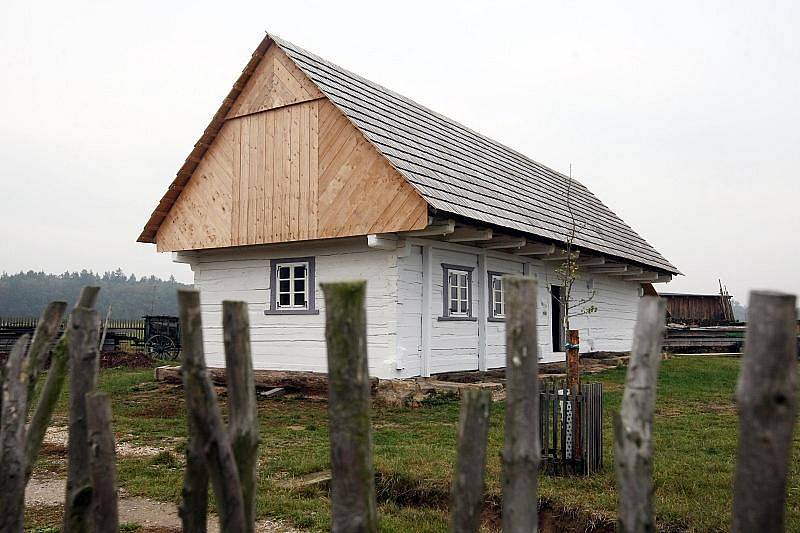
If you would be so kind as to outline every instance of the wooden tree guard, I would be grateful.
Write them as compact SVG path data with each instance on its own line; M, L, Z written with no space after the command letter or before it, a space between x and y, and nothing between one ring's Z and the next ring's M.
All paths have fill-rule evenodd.
M451 532L456 533L475 533L479 531L484 488L484 478L491 398L491 394L488 390L472 389L465 389L462 394L458 431L457 457L451 495Z
M377 531L377 519L372 452L372 442L369 410L370 406L369 373L367 357L365 296L366 282L321 284L326 304L326 336L329 382L329 396L328 403L331 449L331 507L333 532L356 532L373 533Z
M571 427L572 433L572 448L571 452L573 461L581 461L583 456L582 435L581 428L582 424L581 411L581 403L576 400L581 392L581 370L579 348L579 330L568 330L566 358L567 362L567 386L570 396L570 406L572 421Z
M118 495L115 446L115 441L111 423L112 417L111 400L107 393L93 392L86 395L89 442L90 473L92 489L92 506L91 510L93 526L92 530L96 532L119 532Z
M247 531L240 480L232 448L223 423L216 395L206 371L203 343L200 298L197 290L179 290L178 298L182 335L182 365L187 412L191 420L190 429L199 439L194 444L202 452L216 498L220 517L220 529L225 533ZM201 509L185 502L184 513L195 515L191 522L200 522L199 514L208 512L205 508ZM185 486L194 491L203 489L191 484L198 480L185 480ZM199 465L194 464L192 469L198 469Z
M229 437L236 461L242 487L242 492L247 532L253 533L255 525L255 507L258 447L260 443L255 383L252 363L248 308L245 302L223 301L223 318L224 340L228 389L229 422L228 427Z
M541 451L540 447L538 407L539 402L538 381L538 352L536 318L537 312L538 285L533 278L504 276L507 297L506 306L506 389L505 438L502 456L502 494L503 498L502 517L504 531L511 533L528 533L538 531L537 493L538 489L537 478Z
M23 531L25 478L25 462L24 443L26 430L25 423L25 415L27 411L27 390L29 377L27 351L30 336L26 334L17 339L12 349L5 367L5 378L2 383L2 413L0 417L0 532L17 533Z
M90 475L89 446L86 405L86 395L95 389L99 360L98 345L99 331L99 317L96 311L81 306L72 311L68 333L71 372L70 383L68 461L63 533L76 533L90 530L90 510L92 498L92 491Z
M745 346L737 389L737 404L739 412L737 467L735 478L732 532L739 533L757 531L767 533L784 531L784 520L787 476L792 447L792 437L796 414L797 365L796 296L781 293L753 291L750 298Z
M656 392L656 383L661 357L661 347L665 325L665 301L657 297L646 296L640 300L632 348L620 413L615 418L615 456L619 504L618 517L618 531L629 533L654 532L652 464L653 460L652 430Z

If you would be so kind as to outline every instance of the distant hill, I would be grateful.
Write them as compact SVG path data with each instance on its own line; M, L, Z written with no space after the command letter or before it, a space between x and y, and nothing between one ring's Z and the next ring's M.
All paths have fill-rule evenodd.
M81 288L86 285L95 285L101 287L97 308L104 317L109 304L112 304L112 319L135 319L147 314L177 315L176 289L190 286L176 282L172 276L167 281L154 276L137 279L134 275L127 276L120 268L115 271L101 274L85 270L78 272L66 272L62 274L52 274L31 271L14 274L0 273L0 317L29 317L38 316L50 300L66 300L71 308L74 303Z

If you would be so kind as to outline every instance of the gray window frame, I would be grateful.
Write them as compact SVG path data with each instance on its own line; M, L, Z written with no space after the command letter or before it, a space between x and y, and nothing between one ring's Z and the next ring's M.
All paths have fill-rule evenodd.
M501 278L509 274L506 273L494 271L487 271L487 278L488 298L487 304L488 308L487 321L492 322L505 322L505 316L501 317L496 316L494 310L494 293L492 285L493 278L497 277ZM505 285L503 282L503 304L505 308Z
M316 280L315 257L309 256L310 257L279 258L270 260L270 295L269 308L264 311L264 315L316 315L320 313L316 306L315 298L316 284ZM277 305L278 294L277 275L277 270L279 266L289 263L300 263L304 262L308 264L306 284L307 292L307 309L279 309Z
M473 322L478 320L473 314L473 285L472 278L475 267L466 266L444 263L442 263L442 315L438 317L437 321L468 321ZM449 270L463 271L467 273L467 316L451 316L449 310Z

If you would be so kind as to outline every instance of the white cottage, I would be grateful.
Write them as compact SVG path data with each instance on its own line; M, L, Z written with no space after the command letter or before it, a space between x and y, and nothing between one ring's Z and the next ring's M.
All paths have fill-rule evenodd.
M543 361L563 360L563 340L559 329L558 278L554 273L573 225L566 206L568 178L449 119L277 37L268 34L258 48L147 223L139 239L191 266L196 288L201 291L207 360L210 366L224 366L220 303L225 299L246 300L250 305L254 365L260 369L326 371L324 332L325 305L318 284L336 280L367 279L369 373L382 378L424 376L447 371L496 368L504 365L504 313L503 274L529 274L539 278L539 336ZM580 330L582 352L630 350L637 302L644 283L668 282L677 269L578 182L572 181L569 197L578 230L574 244L580 252L581 276L575 287L576 298L592 293L597 312L574 319L571 326Z

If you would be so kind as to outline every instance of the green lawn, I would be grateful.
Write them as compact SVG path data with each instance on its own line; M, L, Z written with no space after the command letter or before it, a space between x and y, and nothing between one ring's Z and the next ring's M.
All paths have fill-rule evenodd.
M731 358L687 357L664 361L659 381L655 440L656 451L655 472L657 517L662 530L727 531L730 518L732 475L735 464L736 416L733 400L739 361ZM445 403L415 410L377 407L373 413L374 442L382 531L446 531L447 521L446 503L453 463L458 403ZM325 490L317 488L294 491L281 487L281 481L328 468L328 438L325 402L299 399L282 399L259 402L262 438L258 504L259 515L285 518L301 528L329 530L329 504ZM129 493L178 503L180 495L185 427L181 389L173 386L152 384L152 370L103 370L100 387L113 393L115 426L120 440L155 446L168 446L175 451L154 458L121 458L119 469L121 483ZM605 470L591 478L540 476L540 495L550 507L602 524L616 514L612 454L611 413L619 407L625 370L621 367L586 379L603 381L606 390L605 445ZM494 505L499 502L503 404L493 406L487 478L487 496ZM800 530L800 463L793 461L789 486L787 530ZM800 450L800 438L795 438L795 458ZM59 419L63 420L63 401Z

